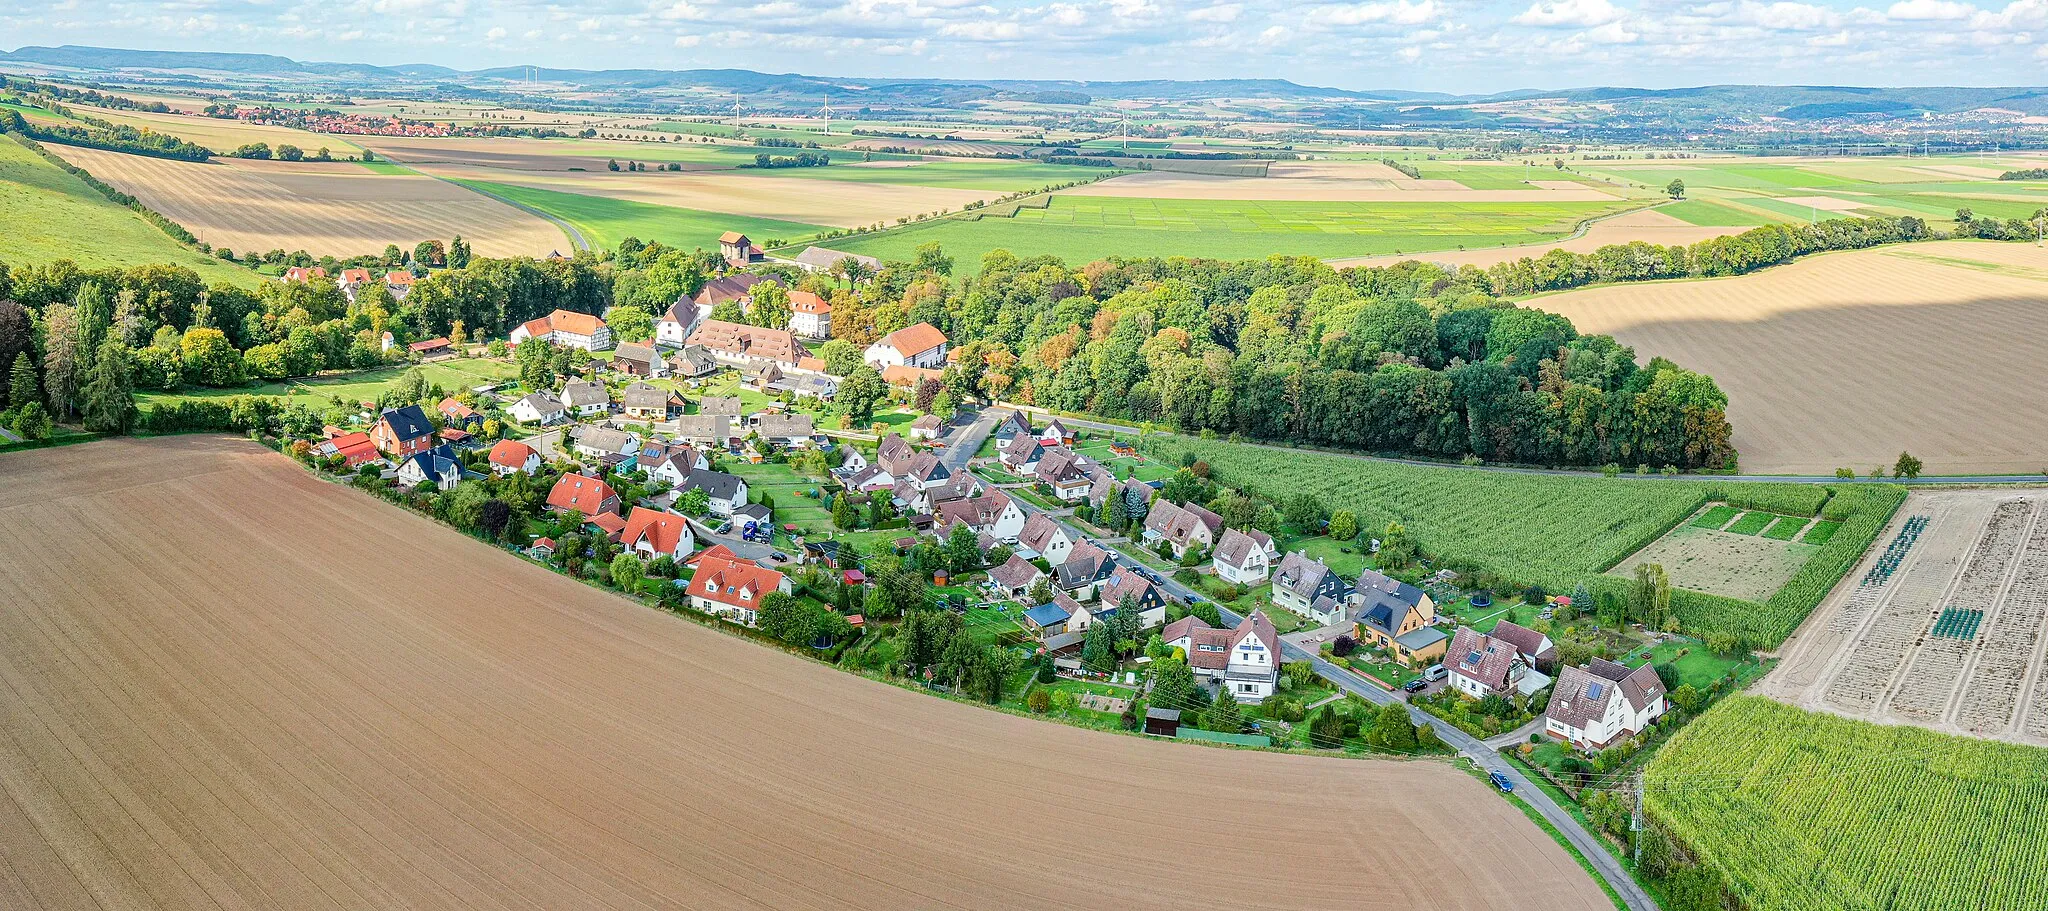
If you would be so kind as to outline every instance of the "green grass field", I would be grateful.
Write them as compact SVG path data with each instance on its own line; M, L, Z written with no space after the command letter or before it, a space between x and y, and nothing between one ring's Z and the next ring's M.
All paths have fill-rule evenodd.
M1734 507L1723 505L1718 505L1706 510L1691 523L1697 527L1717 530L1725 527L1740 511Z
M1774 540L1791 541L1798 537L1800 533L1810 520L1805 517L1780 517L1768 528L1763 533L1763 537Z
M1754 535L1760 533L1771 523L1774 518L1772 514L1765 512L1752 512L1746 513L1724 529L1730 533L1748 535Z
M312 406L323 406L335 395L348 403L374 402L388 385L409 368L394 366L335 375L225 389L190 387L173 392L138 391L136 398L141 407L189 399L223 398L239 395L277 396ZM420 366L427 380L451 393L474 386L500 382L517 377L517 369L509 363L483 359L455 359Z
M1652 817L1696 853L1749 909L1952 911L2048 907L2048 766L2048 750L1946 735L1908 726L1878 725L1794 708L1760 697L1738 695L1725 700L1675 735L1646 768L1647 807Z
M940 219L893 231L837 241L838 247L891 260L907 260L918 245L937 241L967 269L992 249L1006 249L1020 256L1053 254L1074 265L1110 255L1241 259L1280 254L1338 257L1544 242L1569 233L1580 221L1630 207L1628 203L1494 203L1396 202L1350 203L1116 198L1061 195L1045 209L1019 208L1014 218Z
M1802 543L1817 545L1826 544L1841 528L1843 523L1832 521L1822 521L1815 523L1807 530L1802 538Z
M657 205L648 203L480 181L457 180L460 184L508 199L561 218L577 227L591 244L603 249L615 249L619 242L630 236L686 249L697 248L715 249L718 235L726 231L739 231L758 238L772 238L793 241L826 230L820 226Z
M1757 213L1735 208L1720 202L1708 199L1688 199L1659 207L1657 211L1692 225L1714 227L1748 227L1759 226L1771 220Z
M77 178L61 170L12 139L0 138L0 238L0 260L14 266L38 265L66 258L88 268L170 263L191 268L209 282L220 281L254 287L263 279L249 270L227 264L180 245L137 214L114 203Z

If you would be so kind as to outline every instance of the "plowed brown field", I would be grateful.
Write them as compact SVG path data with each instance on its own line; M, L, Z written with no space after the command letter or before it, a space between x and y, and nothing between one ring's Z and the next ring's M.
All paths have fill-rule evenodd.
M1471 778L1439 763L1345 760L1205 748L1074 729L947 702L837 672L595 591L353 491L324 483L246 441L192 437L115 441L0 456L0 908L772 908L979 909L1308 908L1589 909L1609 906L1599 889L1550 838Z
M1741 277L1698 281L1613 285L1538 297L1530 305L1568 316L1583 332L1611 334L1644 356L1663 356L1714 377L1730 398L1729 414L1744 471L1830 474L1836 468L1890 466L1902 449L1923 460L1928 475L2048 471L2048 373L2039 368L2048 358L2048 252L2028 244L1944 241L1820 255Z

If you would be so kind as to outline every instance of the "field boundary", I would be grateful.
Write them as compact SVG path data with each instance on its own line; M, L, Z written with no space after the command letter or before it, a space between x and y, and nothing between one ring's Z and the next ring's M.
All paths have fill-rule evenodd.
M590 243L580 230L565 219L532 206L519 202L482 188L462 181L416 171L413 172L442 181L531 214L550 222L563 231L576 250L589 250L593 249Z
M73 164L47 149L43 144L24 133L9 131L6 136L68 174L76 178L111 202L135 212L147 222L177 243L202 254L211 254L210 246L202 242L181 224L144 204L140 199L117 189L94 176L84 168ZM247 269L238 263L223 261L224 264Z

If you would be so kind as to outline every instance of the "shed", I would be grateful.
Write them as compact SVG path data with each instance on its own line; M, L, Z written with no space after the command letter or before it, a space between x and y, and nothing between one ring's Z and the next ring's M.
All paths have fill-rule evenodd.
M858 569L847 569L843 571L842 576L844 583L848 585L861 585L866 583L866 578L863 572Z
M1151 707L1147 709L1145 717L1144 734L1169 737L1178 737L1181 714L1181 710Z

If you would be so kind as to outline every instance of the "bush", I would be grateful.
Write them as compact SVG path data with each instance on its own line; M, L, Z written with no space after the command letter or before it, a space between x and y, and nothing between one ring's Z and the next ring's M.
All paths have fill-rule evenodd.
M1339 635L1332 645L1332 654L1337 657L1345 657L1354 653L1358 645L1357 641L1349 635Z
M1027 698L1027 705L1030 711L1035 714L1045 714L1051 709L1052 700L1049 691L1042 689L1033 689Z

